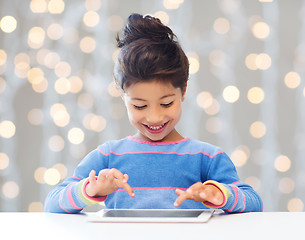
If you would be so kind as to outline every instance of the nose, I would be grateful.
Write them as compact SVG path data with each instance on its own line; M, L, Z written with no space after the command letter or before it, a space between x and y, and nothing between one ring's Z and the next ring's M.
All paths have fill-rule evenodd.
M163 115L162 110L157 107L152 107L151 107L148 112L147 110L146 120L151 124L157 124L162 123L163 117Z

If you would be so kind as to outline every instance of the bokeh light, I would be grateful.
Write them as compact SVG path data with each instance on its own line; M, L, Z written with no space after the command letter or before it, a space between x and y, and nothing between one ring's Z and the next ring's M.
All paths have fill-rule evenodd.
M57 103L53 105L50 110L50 114L52 117L55 124L60 127L65 127L70 121L70 116L66 109L66 108L63 104Z
M8 155L2 152L0 152L0 170L4 170L5 169L9 166L9 161L10 163L9 157L7 156Z
M288 194L294 191L295 185L294 180L288 177L285 177L281 179L279 183L279 189L281 193Z
M230 85L232 86L227 86L223 91L223 97L225 101L229 103L233 103L237 101L238 101L239 97L240 97L240 93L239 89L235 86Z
M9 182L5 182L2 187L2 191L3 195L7 198L12 199L16 198L19 194L19 186L16 182L12 181L7 181Z
M44 116L44 115L41 109L34 108L32 109L28 112L27 118L28 116L28 121L33 125L38 125L42 124Z
M264 22L257 22L257 24L256 22L252 28L252 32L255 37L259 39L264 39L268 37L270 33L270 29L269 25Z
M255 176L251 176L247 177L244 181L246 183L250 185L255 191L259 191L261 188L261 182L259 178Z
M77 76L73 76L69 78L69 82L70 83L69 85L71 94L72 93L79 93L83 88L83 82L81 78Z
M254 87L252 88L248 91L248 92L247 96L249 101L254 104L258 104L262 102L264 99L264 91L259 87Z
M60 78L58 79L57 79L54 86L55 90L57 93L62 95L66 94L71 91L71 86L70 81L66 78Z
M5 121L0 122L0 136L4 138L10 138L14 136L16 131L16 129L15 125L12 121L8 120L3 120Z
M17 26L17 20L12 16L4 16L0 21L0 28L3 32L7 33L11 33L16 30Z
M284 155L281 155L277 157L274 162L274 166L277 171L282 172L287 172L291 167L291 161L288 157Z
M214 21L214 25L213 25L215 32L217 32L219 34L224 34L228 33L230 29L230 25L229 21L225 18L218 18Z
M163 0L163 4L166 9L178 9L180 6L184 1L185 0Z
M285 76L284 80L285 84L288 88L296 88L300 85L301 81L301 79L300 75L296 72L288 72Z
M110 96L115 97L119 97L121 96L121 92L120 91L116 85L116 84L113 80L108 86L108 92Z
M94 11L89 11L84 15L83 20L84 24L89 27L94 27L99 23L100 19L100 17L98 13Z
M89 114L86 115L83 120L83 125L84 125L86 129L91 130L96 132L100 132L104 130L106 126L106 121L104 117L89 113Z
M30 8L33 13L43 13L47 11L47 4L46 0L31 0L30 4Z
M83 142L84 140L85 135L82 129L78 128L75 127L75 128L70 129L68 133L68 140L73 144L79 144Z
M101 0L86 0L85 3L85 8L89 11L98 11L101 7Z
M186 54L188 58L189 64L190 64L189 71L190 74L194 74L198 72L200 67L199 59L199 55L198 57L197 53L193 52L190 52L186 53Z
M5 64L7 59L7 55L5 51L1 49L0 50L0 65L4 65Z
M50 25L47 30L47 34L50 39L55 40L59 40L63 35L63 28L60 24L54 23Z
M43 46L45 38L45 30L43 28L39 27L35 27L31 28L28 34L28 44L31 48L36 49L37 49Z
M44 184L45 182L44 177L45 171L46 173L47 168L43 167L40 167L36 169L34 173L34 177L35 181L41 184Z
M263 137L264 136L265 136L267 130L266 127L264 123L260 121L255 121L257 122L252 123L249 130L252 137L256 138L258 139Z
M269 69L272 63L272 59L271 58L268 54L264 53L258 54L252 53L248 55L247 56L245 60L245 64L249 70L256 70L260 69L261 70L265 70Z
M70 63L62 61L64 62L60 62L55 65L55 73L57 77L61 78L65 78L70 76L71 72L71 68Z
M32 202L29 204L28 211L29 212L43 212L44 210L44 205L40 202Z
M96 42L94 38L89 36L85 36L87 37L82 38L80 42L80 48L82 52L86 53L90 53L94 51L96 47Z
M68 171L66 166L65 165L61 163L58 163L53 166L53 168L57 170L59 172L60 176L60 178L61 180L66 178L67 176Z
M6 87L6 82L1 76L0 78L0 93L4 92Z
M247 162L249 157L249 148L245 146L240 146L234 150L230 156L235 166L240 167L244 166Z
M299 198L293 198L291 199L290 199L287 205L287 208L289 212L300 212L304 210L304 202Z
M44 173L43 178L45 183L49 185L53 185L52 186L56 185L60 182L61 178L60 174L58 170L54 168L51 168L47 169Z
M154 14L153 15L154 17L159 18L161 22L165 25L168 25L169 21L169 16L166 12L162 11L158 11Z
M65 7L65 4L63 0L50 0L48 4L48 11L52 14L60 14L64 11Z
M64 139L60 136L57 135L53 136L49 139L48 144L49 148L53 151L55 152L59 152L63 150L65 145Z

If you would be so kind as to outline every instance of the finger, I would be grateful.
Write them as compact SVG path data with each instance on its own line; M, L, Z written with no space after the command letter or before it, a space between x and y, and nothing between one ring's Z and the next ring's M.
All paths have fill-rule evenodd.
M96 178L95 177L96 172L94 170L91 170L90 174L89 172L89 182L95 182Z
M184 191L180 189L176 189L176 194L179 196L184 193Z
M107 171L108 170L104 169L100 171L97 178L97 181L101 182L105 182L107 177Z
M189 193L186 191L182 193L176 200L174 204L175 207L179 207L186 199L189 199Z
M127 183L129 179L129 176L126 174L124 174L124 178Z
M121 186L120 187L124 189L132 198L133 196L134 198L135 194L132 188L131 187L128 183L121 183Z
M109 172L108 176L112 176L111 177L121 180L122 182L125 178L123 174L123 173L118 170L114 168L112 168Z

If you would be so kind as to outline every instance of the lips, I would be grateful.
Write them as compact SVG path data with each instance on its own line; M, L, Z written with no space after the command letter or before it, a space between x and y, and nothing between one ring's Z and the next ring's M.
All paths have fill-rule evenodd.
M162 130L164 130L168 123L167 121L166 123L165 123L161 125L147 125L143 124L148 131L149 132L152 134L158 134L162 132L164 131Z

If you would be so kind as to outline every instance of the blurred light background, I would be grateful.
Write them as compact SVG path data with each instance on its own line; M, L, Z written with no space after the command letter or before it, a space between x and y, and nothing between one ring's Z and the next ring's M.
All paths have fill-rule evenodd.
M124 106L114 86L112 71L118 50L115 45L115 36L131 13L151 14L159 18L174 30L190 61L190 77L183 115L178 127L183 135L221 146L232 159L242 180L250 184L262 197L265 211L303 211L305 200L305 161L303 156L305 149L305 85L304 81L305 59L305 0L268 0L220 0L216 1L202 0L72 0L0 0L0 211L42 211L46 195L57 184L70 175L83 157L98 145L108 140L122 138L135 132L129 123Z

